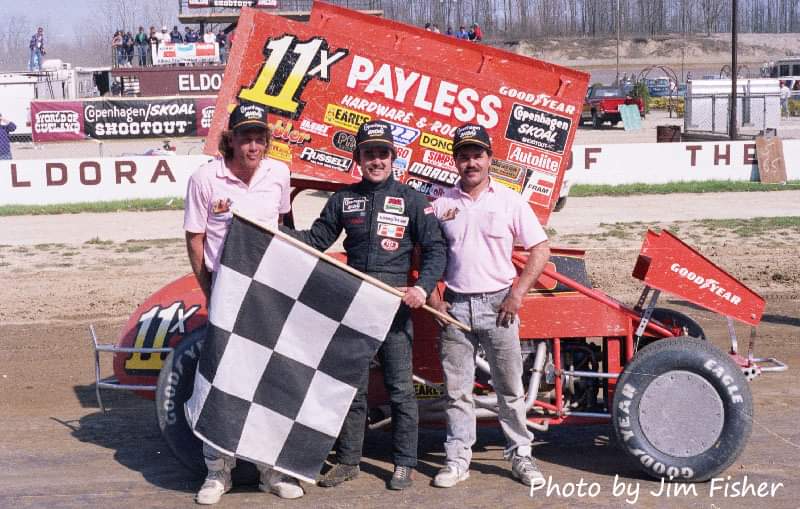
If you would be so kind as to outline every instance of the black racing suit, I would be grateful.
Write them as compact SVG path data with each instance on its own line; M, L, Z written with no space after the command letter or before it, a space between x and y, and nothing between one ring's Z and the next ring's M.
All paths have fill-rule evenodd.
M333 194L309 231L282 230L323 252L336 241L343 229L346 233L344 245L349 265L394 287L407 286L414 247L419 244L421 255L420 275L416 283L429 295L444 272L446 261L446 243L432 208L425 197L408 186L399 183L390 176L388 180L376 185L366 181L351 185ZM394 465L414 467L417 462L418 410L412 380L412 350L413 328L408 307L401 305L378 355L383 369L385 386L390 398L392 421ZM337 454L340 463L354 465L360 463L367 410L367 388L369 371L363 374L362 381L340 432Z

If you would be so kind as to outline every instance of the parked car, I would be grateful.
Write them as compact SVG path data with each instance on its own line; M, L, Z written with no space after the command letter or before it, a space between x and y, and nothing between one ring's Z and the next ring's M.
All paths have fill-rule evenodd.
M621 105L635 104L639 108L640 114L644 118L644 105L642 99L633 97L629 94L625 93L624 89L616 86L591 86L588 91L585 99L581 116L581 123L589 121L594 128L600 128L604 122L609 122L613 125L617 125L621 120L621 115L619 111Z

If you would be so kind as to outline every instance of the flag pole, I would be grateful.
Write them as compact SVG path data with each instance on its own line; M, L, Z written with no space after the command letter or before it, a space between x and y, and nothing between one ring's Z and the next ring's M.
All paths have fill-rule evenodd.
M368 282L394 295L402 298L404 293L395 288L336 259L331 256L321 252L306 244L284 233L265 224L234 211L234 215L269 232L277 237L302 250L310 254L314 255L339 268ZM467 332L471 332L471 328L467 325L457 320L450 315L441 312L426 304L421 307L423 309L444 321L453 325Z

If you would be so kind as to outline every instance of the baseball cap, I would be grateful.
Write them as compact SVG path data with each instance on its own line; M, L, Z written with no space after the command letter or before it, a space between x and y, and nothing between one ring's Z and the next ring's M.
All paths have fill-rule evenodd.
M234 109L231 113L229 119L229 130L236 131L241 128L254 127L260 127L264 129L268 129L267 116L267 108L259 104L247 101L241 101Z
M380 120L374 120L361 124L356 135L356 146L354 153L363 147L374 145L381 145L386 146L394 152L394 140L392 134L392 128L387 122Z
M469 144L476 145L491 151L491 140L488 133L484 127L474 124L465 124L456 129L453 139L453 153L455 154L458 148Z

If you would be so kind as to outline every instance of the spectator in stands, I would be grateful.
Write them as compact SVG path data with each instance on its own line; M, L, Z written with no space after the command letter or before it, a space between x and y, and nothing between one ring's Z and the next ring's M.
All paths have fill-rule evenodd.
M160 39L159 34L156 30L154 26L151 26L148 38L147 57L147 65L153 65L154 59L154 53L157 49Z
M424 26L425 30L428 31L432 31L432 28L431 23L426 23Z
M158 33L156 35L158 39L158 44L171 41L170 36L170 35L166 26L162 26L161 31Z
M227 36L223 30L219 30L216 37L216 40L219 46L220 56L220 60L223 65L227 62Z
M441 33L440 28L439 30L438 24L433 24L431 28L431 31L438 34L439 33Z
M466 29L464 25L461 25L456 33L456 37L459 39L468 40L469 38L469 34Z
M125 66L130 67L133 65L131 63L133 59L134 49L134 38L131 32L129 31L123 34L123 43L125 55Z
M0 160L7 160L12 159L12 155L10 143L10 133L16 130L16 126L14 123L7 119L0 112Z
M148 35L144 32L144 28L140 26L137 33L134 38L135 47L139 66L147 66L147 49L149 41Z
M479 23L473 23L472 28L469 33L469 40L473 41L478 42L482 41L483 37L482 32L478 24Z
M453 36L454 35L453 30L451 26L448 26L445 33L449 36Z
M216 43L216 37L213 32L211 28L208 28L205 33L203 37L203 42L206 43Z
M789 116L789 99L791 95L791 89L787 85L785 81L780 81L780 100L781 116L788 118Z
M42 27L38 27L37 31L31 38L29 46L30 50L29 66L29 71L40 71L41 69L42 57L46 54L44 40L43 29Z
M117 30L114 35L111 42L112 50L112 56L117 66L124 66L124 59L125 53L123 45L122 31Z
M183 36L183 41L186 43L194 43L198 42L199 38L198 34L188 26L185 27L185 32Z
M169 34L170 38L170 42L175 43L180 43L184 42L183 37L179 30L178 29L177 24Z

